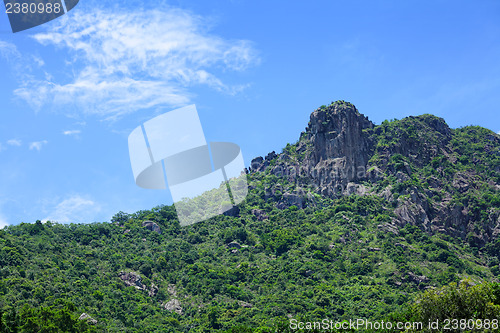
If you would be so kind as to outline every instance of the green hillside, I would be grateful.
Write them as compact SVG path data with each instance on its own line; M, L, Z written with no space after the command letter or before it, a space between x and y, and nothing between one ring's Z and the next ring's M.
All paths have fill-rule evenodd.
M335 322L360 318L368 320L429 320L460 316L467 319L497 319L500 314L500 290L498 286L500 242L500 136L486 129L474 126L451 130L442 119L428 114L373 124L350 103L339 101L314 110L309 124L296 143L288 144L281 153L254 159L248 171L249 194L238 210L186 227L179 227L174 206L162 206L130 214L118 212L110 222L64 225L53 222L23 223L0 230L0 332L289 332L291 320L307 322L320 321L326 318ZM455 304L466 310L453 312Z

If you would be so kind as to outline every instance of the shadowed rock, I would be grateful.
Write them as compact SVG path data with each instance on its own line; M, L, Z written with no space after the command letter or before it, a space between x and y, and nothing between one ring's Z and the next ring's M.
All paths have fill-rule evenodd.
M151 231L158 232L156 233L160 234L162 233L161 230L160 226L156 223L152 221L144 221L142 224L142 226Z

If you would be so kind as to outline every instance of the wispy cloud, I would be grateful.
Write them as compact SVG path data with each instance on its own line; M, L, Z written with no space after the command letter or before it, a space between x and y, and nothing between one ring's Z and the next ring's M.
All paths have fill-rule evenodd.
M1 55L7 58L14 55L15 56L19 56L19 53L15 45L11 43L0 40L0 55Z
M39 67L41 67L45 65L45 63L43 59L37 56L32 56L32 59L35 64Z
M40 151L42 149L43 145L45 145L49 142L46 140L42 140L44 141L39 141L30 143L29 148L31 150L35 150Z
M73 195L62 201L56 206L51 214L46 218L44 220L56 221L60 223L73 223L94 222L93 219L101 209L99 204L89 198L84 197L80 195Z
M20 146L22 145L22 141L17 139L11 139L7 141L7 144L11 146Z
M225 85L215 72L228 70L241 71L259 62L259 57L249 41L237 40L227 40L208 33L206 20L189 12L164 6L164 9L148 10L134 9L133 11L96 9L92 11L78 11L73 14L71 24L66 23L68 17L63 17L53 25L50 31L34 35L35 40L44 45L53 45L68 50L72 58L69 62L75 75L69 82L57 82L51 79L37 79L27 80L15 93L37 109L48 103L63 106L71 105L87 114L95 114L108 119L139 110L162 105L169 106L179 106L190 102L192 95L189 89L196 85L205 85L221 92L232 94L244 89L244 85L236 86Z
M4 58L10 65L10 70L14 78L22 82L27 82L33 79L32 73L33 66L39 63L36 57L32 56L28 58L22 55L14 44L0 40L0 57ZM7 76L7 72L2 72L2 77Z
M67 135L77 135L81 133L81 130L67 130L62 132L64 133L62 134Z

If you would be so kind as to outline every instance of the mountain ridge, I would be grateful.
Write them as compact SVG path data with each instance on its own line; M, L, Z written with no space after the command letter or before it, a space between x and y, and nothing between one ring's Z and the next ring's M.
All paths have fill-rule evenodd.
M459 320L484 313L485 306L473 304L487 304L489 316L500 317L500 284L494 284L500 275L500 242L497 237L500 206L500 169L499 136L483 128L472 126L451 130L442 119L429 115L393 120L375 126L350 103L339 101L312 111L311 121L296 143L287 145L281 152L254 159L247 176L249 194L236 210L181 228L173 205L163 205L131 213L117 212L110 222L66 225L50 222L23 223L0 230L0 331L26 331L111 332L291 332L290 321L322 321L325 317L337 322L363 317L372 321L398 317L400 321L436 319L438 314L431 305L440 300L445 308L454 309L446 295L459 296L456 304L472 304ZM417 304L427 304L424 312ZM451 318L443 311L440 318ZM213 200L202 205L217 205Z
M410 187L398 192L411 197L397 205L398 220L392 221L402 227L407 223L420 226L430 232L440 231L464 239L469 236L481 247L500 233L499 211L492 212L485 231L479 233L471 223L475 219L468 216L470 210L468 205L448 205L457 191L446 189L439 175L419 174L413 178L414 169L424 168L432 162L432 167L444 169L442 165L455 164L459 158L458 136L460 131L477 128L481 133L481 138L491 142L483 148L496 159L490 163L495 176L485 180L475 169L447 171L454 174L452 179L447 179L460 194L478 189L485 184L495 191L500 190L500 136L494 132L476 127L452 130L443 119L430 114L409 117L376 125L358 111L353 104L343 101L337 101L312 111L308 125L295 144L287 146L281 154L271 153L264 158L258 157L252 160L249 172L269 172L297 184L296 194L288 193L288 203L299 204L300 209L307 202L299 198L308 192L305 186L322 195L335 198L355 193L360 195L371 194L383 195L388 199L393 198L394 187L414 180L426 184L425 188ZM430 203L426 201L426 196L434 197L436 191L442 191L443 200ZM475 155L475 164L482 163L484 156ZM385 182L391 183L379 190L373 186ZM396 176L396 181L389 179ZM285 202L281 207L287 207Z

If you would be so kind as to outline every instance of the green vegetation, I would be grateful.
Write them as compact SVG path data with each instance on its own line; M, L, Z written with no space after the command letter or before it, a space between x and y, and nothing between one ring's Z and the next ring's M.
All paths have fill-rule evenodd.
M9 320L10 306L25 314L28 305L34 313L42 312L64 299L74 305L66 310L72 319L84 312L98 320L97 330L140 332L161 332L203 331L211 329L228 329L239 326L270 328L290 316L310 320L328 317L340 320L359 317L380 318L398 309L426 286L439 286L468 277L478 280L494 278L484 258L471 254L466 243L440 235L430 236L411 224L400 230L399 235L381 230L378 226L391 219L390 204L377 196L350 196L324 204L323 209L309 208L300 210L295 207L267 210L269 220L257 221L250 209L265 208L267 202L252 192L247 201L255 204L241 207L241 217L220 216L185 228L179 228L172 206L163 206L129 215L119 212L110 223L97 223L86 225L62 225L50 223L20 224L0 233L2 269L0 289L4 323ZM148 297L148 291L126 286L119 276L120 271L132 271L141 274L143 284L149 288L153 283L159 287L158 295ZM174 297L167 290L171 284L175 284L184 315L168 311L160 305ZM143 228L140 222L146 219L156 221L163 230L162 236ZM237 241L242 246L235 254L225 245ZM424 276L428 279L420 282L412 276Z
M487 332L498 331L500 327L500 283L486 283L476 284L469 280L465 280L458 283L453 283L438 289L432 289L428 290L418 297L418 300L403 311L391 314L388 319L392 322L417 322L424 323L423 329L419 332L456 332L460 331ZM429 327L429 323L434 323L434 326Z
M313 321L328 318L334 321L354 319L420 321L450 318L465 319L491 319L500 317L500 286L495 283L500 272L500 241L486 232L500 209L500 197L498 189L500 160L498 137L493 132L477 127L450 130L439 117L424 115L385 122L364 132L374 143L368 170L382 170L378 180L362 180L368 193L328 198L317 194L303 174L291 179L287 173L273 175L272 168L248 174L249 193L236 216L221 215L187 227L180 227L174 206L162 206L130 214L118 212L109 223L75 224L66 225L50 222L23 223L0 230L0 332L291 332L288 320ZM422 201L422 205L442 204L466 212L470 228L466 236L460 237L446 230L431 230L415 222L396 226L397 208L407 204L411 209L412 197ZM271 166L300 162L307 156L297 143L286 145L281 156L271 161ZM161 229L161 235L142 226L144 220L154 221ZM284 202L290 192L304 204ZM84 312L98 322L77 319ZM306 134L301 136L301 147L309 148ZM348 107L355 107L346 102L335 102ZM123 276L136 277L132 283Z

